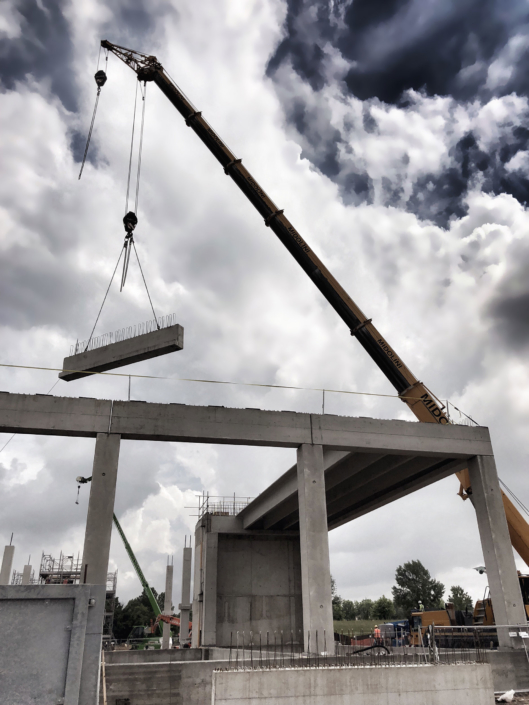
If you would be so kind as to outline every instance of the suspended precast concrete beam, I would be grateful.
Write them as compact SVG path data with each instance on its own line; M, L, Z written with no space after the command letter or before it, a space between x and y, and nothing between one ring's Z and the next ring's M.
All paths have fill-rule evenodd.
M58 374L59 378L66 381L71 381L85 377L90 373L104 372L141 361L181 350L184 346L184 328L177 324L171 326L116 342L66 357L63 362L63 371Z

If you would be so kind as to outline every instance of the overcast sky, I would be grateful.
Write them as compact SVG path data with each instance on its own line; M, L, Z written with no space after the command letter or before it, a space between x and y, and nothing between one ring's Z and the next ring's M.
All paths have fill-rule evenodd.
M244 163L417 376L435 392L490 429L500 476L525 502L529 502L529 367L529 214L528 4L519 0L315 0L83 1L5 0L0 11L0 229L1 363L58 368L73 342L88 338L122 245L128 159L136 80L133 72L111 55L87 165L80 182L77 178L96 93L95 75L101 38L157 56L202 113ZM153 83L147 89L143 160L136 242L157 313L175 313L186 334L184 351L126 368L132 374L280 384L390 394L395 392L291 257ZM255 496L295 462L295 450L122 442L115 509L149 582L162 591L167 554L175 555L175 604L179 602L181 554L185 536L193 532L195 494ZM353 600L389 595L397 565L418 558L448 587L458 583L480 599L487 582L472 569L483 561L473 507L457 498L458 482L453 476L330 533L331 565L340 595ZM37 567L42 553L81 553L89 490L84 486L77 506L75 476L91 474L94 440L17 435L0 454L0 544L15 534L15 566L19 571L30 556ZM132 379L132 399L320 412L322 399L317 392ZM96 330L96 335L153 318L137 265L133 260L124 293L115 280ZM327 413L413 420L400 401L384 397L326 394ZM99 377L55 385L53 395L127 399L126 378ZM45 394L57 380L54 372L0 367L1 390ZM125 602L142 590L117 535L113 535L110 567L119 569L118 594ZM0 434L0 448L11 438Z

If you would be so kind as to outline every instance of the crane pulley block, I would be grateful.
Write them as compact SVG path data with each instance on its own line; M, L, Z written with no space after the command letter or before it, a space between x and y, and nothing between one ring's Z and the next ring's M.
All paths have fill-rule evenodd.
M98 88L102 88L105 84L107 81L107 76L104 70L98 70L95 75L94 78L98 87Z
M138 219L135 213L130 211L123 217L123 222L125 230L128 234L132 234L138 223Z

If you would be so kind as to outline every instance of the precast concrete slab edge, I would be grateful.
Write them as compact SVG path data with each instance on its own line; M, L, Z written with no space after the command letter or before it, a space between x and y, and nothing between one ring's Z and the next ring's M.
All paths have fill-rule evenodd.
M87 373L103 372L173 352L183 350L183 328L177 324L172 326L87 351L63 358L63 372L59 372L59 378L65 381L71 381L85 377Z

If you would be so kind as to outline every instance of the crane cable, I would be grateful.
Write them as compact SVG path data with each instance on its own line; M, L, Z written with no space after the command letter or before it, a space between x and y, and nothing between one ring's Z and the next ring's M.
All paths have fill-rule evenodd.
M79 181L82 175L88 152L96 116L101 89L107 81L108 63L109 50L106 50L106 62L105 67L106 71L99 70L99 66L101 50L101 46L100 48L98 58L96 73L94 77L97 85L97 91L95 103L85 148L82 162L78 178Z
M131 250L133 247L150 304L158 330L160 326L153 304L144 273L140 261L135 244L133 233L138 221L137 216L139 201L140 181L142 162L143 139L145 120L146 96L146 82L144 81L143 91L139 80L136 86L135 96L128 171L124 222L125 229L127 233L124 243L125 256L123 264L120 292L124 289L130 261ZM140 91L142 95L142 111L139 141L134 211L128 211L132 170L132 165L137 107L138 84L140 87Z

